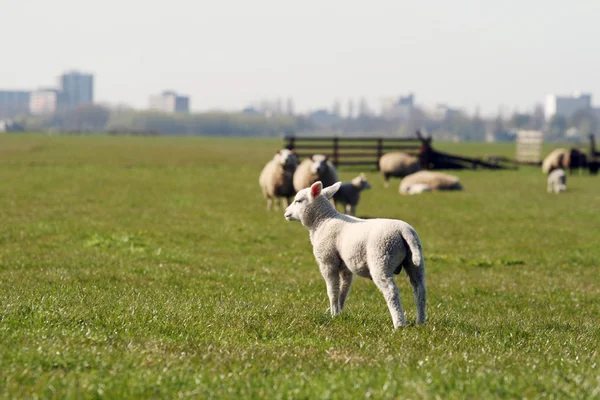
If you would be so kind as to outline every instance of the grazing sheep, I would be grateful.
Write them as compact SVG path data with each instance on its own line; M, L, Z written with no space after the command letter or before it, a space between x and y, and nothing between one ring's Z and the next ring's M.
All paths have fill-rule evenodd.
M264 196L267 200L267 210L271 210L274 198L276 202L274 207L278 210L280 206L280 200L282 196L285 200L287 207L295 193L293 186L293 175L298 163L297 157L295 153L287 149L282 149L277 152L271 161L266 164L261 173L259 178L259 182Z
M293 186L296 191L297 192L312 185L315 181L321 181L325 187L331 186L339 180L335 167L328 159L326 155L316 154L311 157L302 161L295 171L293 179Z
M563 148L559 148L554 150L542 161L542 172L545 174L549 174L552 170L562 168L564 164L566 158L569 151Z
M384 178L384 186L389 188L389 177L398 177L402 178L408 175L416 172L421 169L418 158L407 153L401 152L392 152L383 155L379 161L379 168Z
M401 182L399 190L401 194L414 194L426 191L453 190L462 190L462 186L458 177L440 172L424 171L420 171L413 174L406 176ZM417 187L412 188L417 185Z
M346 214L354 216L355 214L356 207L360 199L360 191L372 188L371 187L363 172L360 175L349 182L342 183L339 189L335 194L333 198L334 200L334 204L341 203L344 207Z
M416 322L421 324L426 322L426 303L425 266L420 239L412 226L401 220L385 219L375 219L365 220L338 213L328 199L332 198L341 185L340 181L327 188L323 189L322 183L318 181L309 188L303 189L298 192L293 203L285 211L284 217L289 221L299 221L308 229L313 251L321 273L325 280L330 304L329 308L332 315L340 313L344 306L354 275L370 278L383 294L392 317L394 327L399 328L406 324L398 288L394 280L394 274L399 274L403 267L410 280L417 310Z
M554 169L549 175L547 181L547 189L548 193L553 193L557 194L566 190L566 175L563 169Z
M572 174L574 170L588 165L586 154L574 148L568 150L564 148L559 148L554 150L543 160L542 167L542 171L544 174L548 174L556 169L569 169L570 173Z

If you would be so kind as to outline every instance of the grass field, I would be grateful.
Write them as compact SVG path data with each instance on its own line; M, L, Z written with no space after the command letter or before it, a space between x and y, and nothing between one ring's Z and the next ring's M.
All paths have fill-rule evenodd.
M267 213L257 182L260 170L281 142L277 140L174 138L55 137L26 135L0 137L0 398L302 398L306 399L393 398L600 398L600 265L600 177L568 176L569 191L559 197L545 193L545 178L537 168L523 168L518 171L460 171L465 192L399 196L397 180L388 191L375 171L366 171L374 189L364 194L358 216L400 218L415 226L423 242L427 265L428 325L394 331L384 299L370 280L356 279L344 313L333 319L326 314L328 300L306 231L299 223L286 222L282 212ZM514 145L438 144L436 148L467 154L514 153ZM415 310L409 283L404 273L397 278L408 320L414 320ZM340 170L343 180L351 179L357 170Z

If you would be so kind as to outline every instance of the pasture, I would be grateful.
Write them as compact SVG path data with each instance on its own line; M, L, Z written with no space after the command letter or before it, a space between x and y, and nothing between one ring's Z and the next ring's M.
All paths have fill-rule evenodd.
M298 223L286 222L282 211L267 213L258 184L259 172L281 144L279 140L251 139L22 136L0 135L0 398L304 398L308 399L389 398L600 398L600 265L600 177L568 176L568 192L558 196L547 194L545 177L538 168L524 167L517 171L458 171L465 192L399 196L397 178L387 191L377 171L365 170L373 189L363 193L357 216L400 218L414 226L422 240L427 267L428 325L394 330L384 299L371 281L356 278L343 314L333 319L326 312L328 301L323 280L314 261L307 231ZM514 155L514 145L434 144L440 150L472 155L487 153ZM414 321L415 312L410 285L404 273L397 277L408 321ZM340 169L343 181L356 176L360 169Z

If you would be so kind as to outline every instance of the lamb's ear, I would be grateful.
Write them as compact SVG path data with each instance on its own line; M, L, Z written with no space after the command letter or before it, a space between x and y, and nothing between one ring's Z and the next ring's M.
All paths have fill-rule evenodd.
M339 189L342 183L342 182L339 182L339 181L334 184L322 190L322 194L328 199L334 196L334 195Z
M319 194L321 194L323 189L321 181L316 181L318 182L313 183L310 188L310 191L312 198L316 198Z

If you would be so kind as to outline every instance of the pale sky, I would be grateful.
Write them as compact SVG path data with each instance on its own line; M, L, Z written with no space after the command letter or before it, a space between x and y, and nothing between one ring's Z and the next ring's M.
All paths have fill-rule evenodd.
M484 113L496 113L500 105L526 111L550 93L567 94L580 90L600 97L600 0L453 0L370 0L306 0L293 2L282 0L162 0L0 0L0 89L27 89L55 85L57 76L65 70L76 69L95 74L96 101L129 104L139 108L147 107L149 96L165 89L172 89L191 96L191 108L197 111L212 109L234 110L260 100L293 97L297 111L331 106L337 97L345 108L348 98L365 96L373 108L378 108L381 98L414 92L417 103L427 106L443 103L473 111L478 104Z

